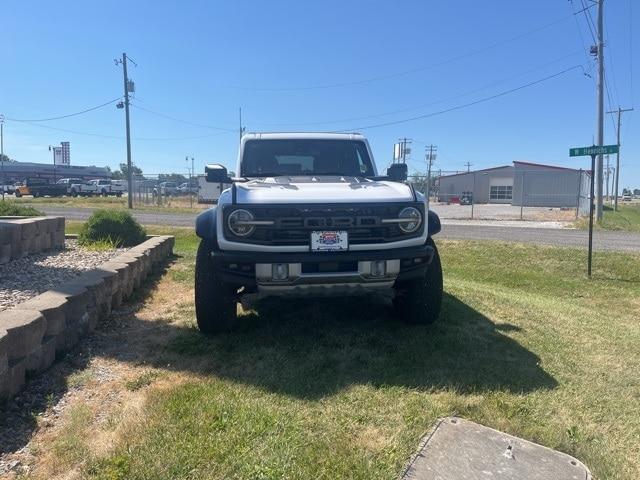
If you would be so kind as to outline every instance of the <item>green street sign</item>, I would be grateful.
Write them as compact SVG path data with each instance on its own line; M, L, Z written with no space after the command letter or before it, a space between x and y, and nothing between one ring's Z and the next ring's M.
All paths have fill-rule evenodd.
M585 147L571 148L569 152L570 157L583 156L599 155L612 154L618 153L619 145L606 145L604 146L595 146Z

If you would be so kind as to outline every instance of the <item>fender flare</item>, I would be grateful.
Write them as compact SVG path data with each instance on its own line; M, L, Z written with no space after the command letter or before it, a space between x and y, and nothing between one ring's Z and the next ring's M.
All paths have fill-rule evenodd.
M216 232L217 218L217 206L214 206L196 216L196 222L195 226L196 230L196 235L201 238L211 241L215 248L218 249Z
M441 223L438 215L434 211L430 210L428 212L427 226L428 224L428 236L430 237L437 234L441 231Z

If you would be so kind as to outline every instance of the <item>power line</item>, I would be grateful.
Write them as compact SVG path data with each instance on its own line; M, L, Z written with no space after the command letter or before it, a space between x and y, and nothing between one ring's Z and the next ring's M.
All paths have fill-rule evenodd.
M585 13L584 14L592 39L593 43L595 44L597 43L595 31L596 31L595 23L593 21L589 8L586 4L586 0L581 0L581 3L584 9L580 11Z
M632 2L633 1L629 0L630 15L629 16L629 36L630 66L629 64L630 72L631 93L631 97L632 105L634 102L634 93L633 70L634 72L633 65L633 30L632 23L633 13Z
M583 65L580 64L563 70L554 74L545 77L528 83L475 101L438 111L399 120L376 124L340 130L337 132L345 132L369 129L405 123L417 120L431 117L458 110L482 103L510 94L523 89L546 81L560 76L568 72L579 68L584 70Z
M611 95L609 87L609 82L606 69L605 70L605 80L604 84L608 102L609 108L611 111L613 109L615 104L613 104ZM615 133L616 131L616 125L614 120L611 116L612 126Z
M402 71L353 81L342 82L329 84L292 87L261 87L231 86L231 88L235 88L243 90L264 91L297 91L334 88L358 85L399 77L438 67L488 51L504 44L513 42L520 39L551 27L564 21L574 15L574 14L554 20L547 24L535 28L507 39L502 40L481 48L429 65L425 65Z
M177 122L185 124L202 128L217 130L228 132L235 132L238 130L214 126L197 123L175 117L152 110L141 106L134 103L130 104L135 108L157 116Z
M608 47L609 53L607 56L608 63L610 67L612 82L614 97L616 104L620 105L620 97L618 92L616 78L615 73L615 69L613 61L612 47L610 42L609 31L609 25L607 19L609 17L605 17L604 21L605 23L605 45ZM604 72L606 73L607 68Z
M573 0L570 0L571 9L573 14L573 17L575 21L576 28L578 32L580 39L588 64L591 65L591 58L589 54L589 50L585 42L583 33L579 23L577 14L580 13L574 11L573 5ZM595 78L594 81L595 83Z
M121 140L126 138L123 136L110 135L93 132L87 132L69 129L54 127L47 125L41 125L36 123L32 123L28 121L16 120L12 120L12 121L46 129L79 135ZM180 137L132 137L133 140L150 141L177 141L197 139L208 138L226 134L231 132L224 131L205 135Z
M123 97L117 97L117 98L96 106L85 109L78 112L73 113L55 117L36 119L19 119L8 117L5 119L18 122L43 122L57 120L67 118L84 114L104 107L119 101Z
M308 126L338 124L356 121L383 117L420 109L458 99L500 84L510 80L559 62L579 53L576 51L553 60L510 76L468 91L438 100L406 108L363 116L347 118L337 120L306 122L266 123L262 122L251 122L256 125L275 127L290 126Z

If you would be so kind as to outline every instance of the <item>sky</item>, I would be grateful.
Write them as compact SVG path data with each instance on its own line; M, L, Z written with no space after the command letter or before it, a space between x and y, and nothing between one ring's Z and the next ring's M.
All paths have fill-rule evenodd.
M585 13L571 14L582 9L581 0L543 0L528 2L507 0L409 1L354 0L294 1L137 1L3 0L0 51L0 114L5 115L4 151L18 161L51 162L48 146L71 141L71 164L116 167L126 160L124 111L111 104L81 115L45 122L31 121L71 114L121 98L123 91L122 67L113 61L126 52L138 65L129 64L129 76L137 85L131 106L132 161L147 174L187 173L186 157L194 157L196 173L203 172L205 163L222 163L234 171L238 145L239 107L246 131L359 131L368 137L380 171L391 162L393 145L401 137L413 138L410 171L425 171L424 150L427 144L438 145L435 170L451 171L499 166L518 160L589 169L589 157L569 158L568 148L593 144L596 121L595 61L587 52L593 41ZM605 0L605 56L608 92L606 110L635 107L634 78L640 79L640 33L640 4L635 0ZM620 187L640 188L640 110L623 114ZM617 143L613 115L606 115L605 144ZM595 21L596 7L588 9Z

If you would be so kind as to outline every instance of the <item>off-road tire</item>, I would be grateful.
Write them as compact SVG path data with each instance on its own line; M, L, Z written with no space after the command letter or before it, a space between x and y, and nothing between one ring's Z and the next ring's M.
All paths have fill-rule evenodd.
M443 286L442 269L438 251L433 241L430 237L426 243L435 249L434 256L431 263L428 267L424 276L398 284L395 288L395 296L393 302L394 309L399 318L407 323L423 325L432 324L439 318L443 294Z
M237 323L237 290L223 281L215 270L211 255L212 247L211 242L203 239L200 243L196 256L195 279L195 308L198 327L202 333L211 334L228 331Z

